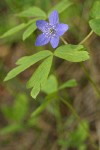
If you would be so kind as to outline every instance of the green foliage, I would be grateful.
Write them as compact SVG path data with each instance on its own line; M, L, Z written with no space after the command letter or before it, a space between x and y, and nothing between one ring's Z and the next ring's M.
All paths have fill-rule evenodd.
M22 17L34 17L34 19L28 21L28 23L23 23L12 28L6 32L1 36L0 37L1 38L9 37L10 36L18 32L27 27L29 27L24 31L23 36L23 40L24 40L30 36L36 29L37 27L36 26L36 22L34 22L38 19L46 19L46 13L44 11L37 7L30 7L30 8L18 14L17 16Z
M29 118L25 121L27 114L28 116L29 108L29 100L25 93L22 93L18 94L15 98L15 100L12 106L4 105L1 110L2 110L2 114L3 113L5 118L7 119L8 123L5 127L0 129L0 133L1 135L5 134L9 134L20 131L21 130L26 129L26 128L31 126L31 127L37 124L37 122L38 118Z
M43 85L42 90L44 92L47 94L50 94L57 91L58 89L58 83L56 77L54 75L50 75L45 84Z
M27 10L25 10L17 15L20 17L41 17L45 19L46 17L46 13L44 11L37 7L32 7L28 8Z
M75 130L77 131L72 132L70 136L71 136L70 140L71 139L70 147L72 142L73 144L73 146L78 147L87 139L88 135L88 127L89 129L87 121L83 121L82 124L79 124L77 129ZM85 127L86 130L84 130ZM83 127L84 125L84 129ZM76 141L77 141L77 142L76 143Z
M24 71L24 70L28 68L32 65L41 60L51 55L52 53L50 51L44 50L46 51L37 52L39 53L29 56L22 57L22 58L18 60L16 64L19 65L19 66L10 71L7 75L4 80L5 81L9 80L13 78L17 75Z
M13 108L5 105L5 106L2 107L2 111L6 119L7 118L9 120L13 120L14 119L13 114Z
M24 31L23 36L23 40L24 40L30 36L36 29L37 27L36 28L36 23L35 22L33 23Z
M24 117L28 116L29 106L29 100L26 94L22 93L18 94L15 98L15 100L12 106L5 106L2 108L2 112L7 120L8 124L6 127L0 130L0 134L5 134L15 132L24 129L25 126L30 126L29 127L38 122L37 117L47 106L52 106L48 108L49 112L53 112L52 113L55 117L57 129L57 136L61 138L60 142L59 140L60 145L63 145L64 149L68 149L72 148L80 150L86 150L87 147L85 143L87 139L89 131L89 124L85 121L78 125L77 129L71 128L71 135L69 132L70 126L73 120L69 120L69 126L67 121L67 126L66 133L63 134L64 124L66 117L60 114L59 95L61 89L68 88L77 86L77 82L73 79L67 81L60 85L58 83L57 78L53 75L48 76L52 65L53 53L47 50L44 50L33 55L23 57L16 62L18 66L8 73L5 79L5 81L9 80L13 78L36 63L41 60L43 61L35 71L30 79L27 84L27 88L32 88L31 95L35 99L40 91L40 90L45 93L43 97L41 96L42 101L32 114L32 117L27 119ZM84 31L85 26L84 22L87 17L82 9L88 10L87 2L84 3L84 7L79 4L75 6L71 0L56 0L55 5L50 10L48 9L50 5L55 4L50 0L49 1L45 0L39 2L35 0L22 0L24 1L18 0L13 2L12 0L6 0L9 4L10 9L14 11L18 19L9 16L8 18L6 17L7 22L2 22L1 26L3 30L3 24L7 24L7 29L12 26L13 26L18 22L22 24L17 25L13 28L6 32L6 30L1 31L5 32L0 38L10 37L24 29L23 36L23 40L27 39L36 29L36 20L41 19L47 19L47 16L51 11L56 10L60 13L62 19L66 22L67 18L69 21L69 27L74 26L70 30L74 36L77 42L79 37L78 31ZM69 44L67 45L58 47L55 51L54 55L65 60L72 62L79 62L84 61L89 59L89 55L85 48L81 45L73 45ZM88 22L91 28L96 34L100 35L100 0L95 0L90 14L93 19ZM80 24L80 15L82 12L82 22L83 26L84 27L80 28L76 26ZM4 7L3 10L7 10L7 16L12 13L8 13L8 8ZM48 13L46 14L42 9L41 11L41 5ZM31 6L38 3L39 7L33 7ZM64 10L69 9L71 10L69 12ZM11 19L14 20L14 23L11 23ZM62 91L61 94L65 94L67 93ZM68 138L63 140L63 136ZM73 8L70 8L71 5L73 5ZM43 1L47 3L44 5ZM85 127L86 131L82 128ZM36 39L32 39L33 42ZM52 101L56 99L58 101ZM30 5L31 7L27 9ZM21 12L17 14L20 10ZM73 17L73 13L74 15L76 17ZM51 101L53 103L50 105ZM26 23L22 23L23 21ZM74 7L75 9L73 12ZM80 11L77 13L75 12ZM75 22L74 19L72 19L75 18ZM94 0L91 1L90 3ZM60 130L61 127L61 132Z
M41 90L48 94L55 92L59 89L59 90L68 87L72 87L76 86L76 81L74 80L69 81L65 83L60 87L58 89L56 78L53 76L52 76L48 78L48 76L50 69L52 61L53 56L51 56L53 54L49 51L44 51L40 52L31 56L26 56L18 60L16 64L18 65L18 66L8 73L8 74L5 79L5 81L9 80L13 78L37 62L47 57L49 58L45 59L44 61L38 68L32 76L30 80L28 81L27 86L28 88L32 88L31 95L35 99L39 92ZM27 9L18 14L17 16L22 17L26 17L26 19L31 17L35 18L27 23L22 23L24 24L20 25L5 33L2 37L6 37L11 35L21 30L26 27L29 27L24 31L23 36L23 40L24 40L30 36L36 29L36 25L35 21L40 18L46 19L46 13L39 8L37 7L31 7ZM87 60L89 57L88 53L82 45L75 45L67 44L69 45L64 45L59 47L55 50L54 55L60 58L73 62L79 62ZM49 12L49 13L53 10L58 10L59 13L63 12L65 9L72 5L72 2L68 0L62 0L62 1L52 8ZM44 84L45 83L47 84Z
M53 100L57 98L57 96L56 92L54 93L52 93L47 96L46 97L42 104L34 111L33 112L31 116L34 117L38 116L41 112L42 114L42 110L43 112L44 110L52 101Z
M82 45L75 45L67 44L69 45L64 45L59 47L55 50L54 55L60 58L73 62L79 62L84 61L89 59L89 54L88 53Z
M26 27L26 24L24 23L21 24L11 29L2 35L0 38L4 38L12 35L18 32Z
M17 95L16 100L13 107L13 117L15 118L16 122L21 122L25 117L28 111L29 106L28 105L28 99L26 95L24 94L19 94L21 95Z
M5 127L0 130L0 134L5 134L12 133L18 131L23 128L24 124L23 126L23 121L25 118L27 114L29 109L29 105L28 98L24 93L20 93L22 94L19 94L16 96L14 104L11 106L7 106L7 105L2 107L2 112L7 120L8 120L9 124Z
M51 12L54 10L57 10L60 14L62 12L73 4L70 0L62 0L60 3L56 4L53 8L49 10L49 15L50 13Z
M73 80L69 80L60 86L58 88L58 85L56 77L54 75L50 75L49 77L43 86L41 90L47 94L46 98L45 99L41 105L32 113L32 117L36 117L38 115L43 111L44 111L44 110L54 99L58 99L59 98L57 94L58 91L63 89L66 88L73 87L77 85L77 84L76 80L72 79Z
M44 85L47 80L50 70L52 63L53 56L49 56L48 58L43 61L43 62L38 68L35 72L30 79L27 84L27 88L32 88L33 86L32 92L31 90L31 95L33 98L37 98L36 97L40 91L41 87Z
M77 86L77 83L75 79L70 79L72 80L69 80L63 84L59 87L59 90L66 88L73 87Z
M0 135L2 135L12 133L20 130L23 126L20 124L13 124L9 125L5 127L0 130Z
M90 14L92 18L100 18L100 1L99 0L95 0L93 4L93 6L91 10Z
M62 84L63 85L58 86L58 83L56 77L54 75L50 75L48 79L47 80L47 81L42 88L42 91L46 93L46 94L50 94L56 92L65 88L68 88L77 86L77 83L75 79L72 79L67 81Z
M63 146L63 147L70 148L77 148L79 150L86 150L86 147L85 142L88 137L89 127L88 122L84 120L81 122L82 123L78 125L77 130L76 128L73 132L69 133L68 139L64 140L62 139L63 140L59 140L59 144Z
M28 111L29 106L28 105L28 99L26 95L24 94L18 94L13 105L13 107L9 106L4 106L2 109L2 111L5 117L9 119L11 121L13 121L17 123L22 122Z
M89 24L92 29L96 34L100 36L100 19L93 19L89 21Z
M34 19L32 20L27 23L23 23L19 25L18 25L15 27L14 27L6 32L1 36L0 37L1 38L9 37L10 36L20 31L31 24L32 23L37 19Z
M89 24L91 28L96 34L100 36L100 1L98 0L96 0L94 3L92 8L90 14L93 19L89 21Z

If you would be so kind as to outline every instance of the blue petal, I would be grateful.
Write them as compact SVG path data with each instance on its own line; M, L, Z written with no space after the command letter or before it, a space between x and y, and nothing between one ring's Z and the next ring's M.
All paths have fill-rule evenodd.
M40 34L37 38L35 44L36 46L40 46L45 45L50 41L50 37L48 37L44 34Z
M56 48L58 46L59 42L59 36L55 36L51 38L50 42L53 48Z
M47 22L43 20L38 20L37 22L36 20L36 25L40 31L41 30L43 33L45 30L46 26L48 26L48 22Z
M56 28L56 31L59 36L61 36L68 30L69 26L66 24L58 24Z
M49 17L49 21L51 25L55 25L59 23L59 18L58 13L55 9L50 15Z

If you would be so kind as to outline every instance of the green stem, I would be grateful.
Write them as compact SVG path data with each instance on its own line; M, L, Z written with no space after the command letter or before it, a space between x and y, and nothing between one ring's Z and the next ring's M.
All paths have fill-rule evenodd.
M91 30L87 36L80 42L78 43L81 44L82 44L86 42L88 38L91 38L89 37L93 34L93 30ZM65 39L62 37L60 37L64 44L68 44L66 40L65 42Z
M82 68L85 73L85 74L90 82L93 86L95 90L95 91L100 99L100 91L98 87L94 81L90 76L87 69L83 63L81 62L80 64ZM89 39L87 38L91 38L89 37L93 34L93 30L91 30L91 32L78 44L82 44L84 43Z
M65 39L62 37L59 38L63 41L64 44L68 44L66 40L65 42Z
M93 140L92 136L91 136L82 122L81 119L72 105L67 101L60 96L59 96L61 101L71 110L73 114L77 119L78 121L82 126L84 130L87 134L91 143L96 150L100 150L98 148L93 141Z
M85 74L92 85L93 86L98 97L100 98L100 91L98 87L94 81L90 76L87 69L83 63L81 62L80 64L82 68L85 73Z
M82 44L86 42L88 38L91 38L89 37L93 34L93 30L91 30L91 32L78 44Z

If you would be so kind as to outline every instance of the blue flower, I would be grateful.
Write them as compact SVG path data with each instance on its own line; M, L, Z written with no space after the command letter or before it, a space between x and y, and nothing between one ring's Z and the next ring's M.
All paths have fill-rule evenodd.
M47 44L49 41L54 49L55 48L58 46L59 42L59 37L63 35L68 29L69 28L67 24L59 23L59 19L58 12L55 10L50 14L49 19L49 23L43 20L40 20L36 21L36 25L38 29L42 31L43 33L41 34L37 37L35 45L37 46L41 46Z

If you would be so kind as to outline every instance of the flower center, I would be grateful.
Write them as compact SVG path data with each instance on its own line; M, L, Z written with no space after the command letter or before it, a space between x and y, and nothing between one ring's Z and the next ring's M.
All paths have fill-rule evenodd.
M49 32L51 33L49 34L51 34L55 33L55 29L53 28L51 28Z
M49 24L49 26L48 24L45 28L45 30L44 34L48 37L54 37L56 34L56 28L53 26Z

